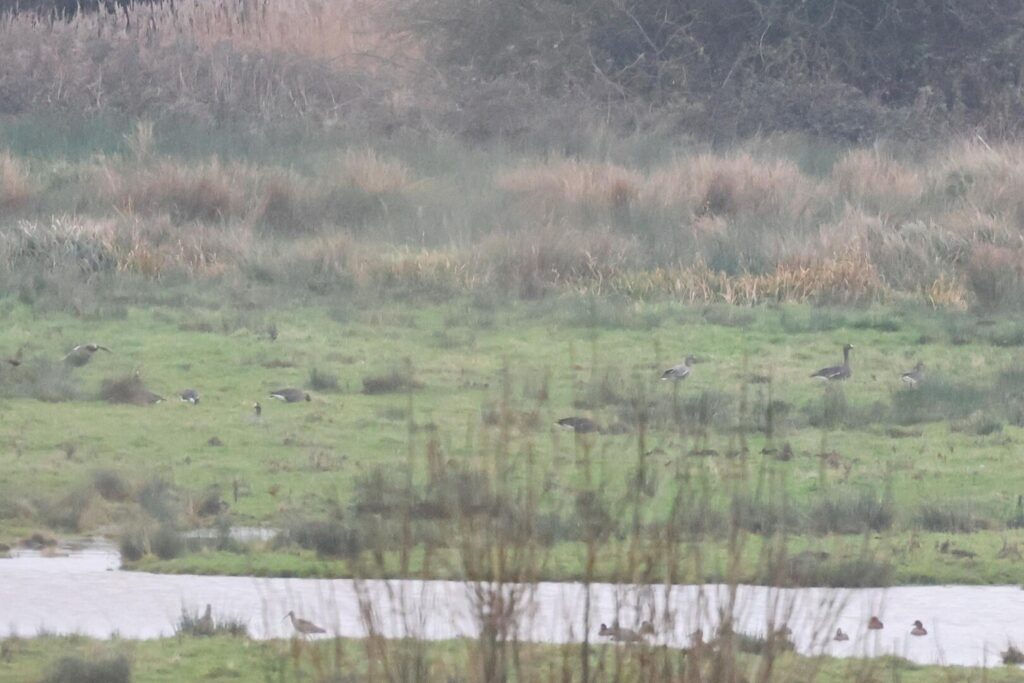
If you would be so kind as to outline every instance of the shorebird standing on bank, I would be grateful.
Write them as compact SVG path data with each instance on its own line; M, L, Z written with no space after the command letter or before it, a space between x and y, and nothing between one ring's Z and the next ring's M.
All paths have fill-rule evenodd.
M286 619L290 618L293 627L295 631L304 636L326 633L326 630L318 626L307 620L296 617L293 611L289 611L284 618Z

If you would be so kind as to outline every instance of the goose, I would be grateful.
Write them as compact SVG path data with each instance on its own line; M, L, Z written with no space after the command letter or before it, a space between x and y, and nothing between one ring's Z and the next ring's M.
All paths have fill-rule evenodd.
M868 630L881 630L885 627L883 623L877 616L872 616L869 621L868 626Z
M690 376L691 372L691 366L696 362L696 358L692 355L688 355L681 364L676 365L664 371L661 376L661 380L665 381L670 379L678 381L684 380Z
M654 625L647 621L642 622L638 631L632 629L620 627L616 621L611 628L602 623L599 630L599 636L607 637L616 642L622 642L633 643L642 641L645 637L655 635Z
M207 603L204 615L196 622L195 629L196 632L203 635L211 635L214 631L214 624L212 616L212 606Z
M321 634L326 632L324 629L307 620L296 617L293 611L289 611L284 618L291 619L292 625L296 632L302 635Z
M913 388L920 384L924 379L923 371L925 367L924 363L919 361L911 371L905 372L901 375L901 381Z
M155 404L163 402L165 399L161 396L148 390L142 389L138 395L138 402L145 404Z
M570 429L579 434L596 432L600 431L599 426L593 421L586 417L573 416L560 419L555 423L564 428Z
M278 390L271 391L269 395L273 398L289 403L305 401L311 401L311 396L307 393L295 388L287 388Z
M843 364L824 368L810 375L811 378L827 381L842 380L846 380L852 376L852 371L850 367L849 360L850 351L855 347L848 343L843 346Z
M924 636L928 634L927 630L923 627L923 623L919 620L916 620L913 624L913 628L910 633L914 636Z
M100 350L110 353L110 349L101 345L90 343L91 344L77 345L63 358L66 363L74 367L80 367L86 365L91 359L94 353Z
M198 404L200 401L200 394L195 390L190 388L183 390L180 394L180 400L194 405Z
M258 402L253 403L254 415L257 419L261 416L262 408L261 404Z
M834 638L835 641L848 641L849 637L841 628L837 628Z

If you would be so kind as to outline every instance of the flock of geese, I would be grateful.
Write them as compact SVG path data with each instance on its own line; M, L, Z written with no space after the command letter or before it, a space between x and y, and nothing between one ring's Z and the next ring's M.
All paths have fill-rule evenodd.
M823 368L811 374L811 378L825 382L842 381L851 378L853 373L850 363L850 352L854 349L853 345L847 343L842 347L843 363ZM664 381L683 381L690 377L697 360L694 356L688 355L682 362L663 371L660 378ZM573 416L557 420L556 424L567 429L583 434L601 431L600 427L590 418L579 416ZM901 374L901 382L911 388L915 388L924 382L924 374L925 366L923 362L917 362L913 369Z
M100 344L91 343L77 345L61 359L68 367L79 368L87 365L99 350L111 354L111 349ZM295 388L284 388L269 392L269 397L288 403L307 402L312 400L311 395L303 390ZM199 404L201 399L200 393L196 389L186 388L178 394L180 401L195 405ZM23 349L19 349L16 354L2 360L13 368L21 367L23 360ZM164 397L152 392L146 391L143 395L143 402L153 404L165 401ZM259 402L254 402L253 409L256 417L260 416L263 408Z

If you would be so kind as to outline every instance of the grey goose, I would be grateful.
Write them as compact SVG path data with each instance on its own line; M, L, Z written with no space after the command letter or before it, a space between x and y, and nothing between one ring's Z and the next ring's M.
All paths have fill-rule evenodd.
M180 394L180 400L194 405L198 404L200 401L200 394L194 389L189 388L184 390Z
M586 417L573 416L557 420L556 424L567 429L571 429L575 432L580 434L591 433L600 431L600 427L592 420Z
M66 363L74 367L80 367L86 365L91 360L94 353L101 350L110 354L110 349L101 345L91 343L87 344L76 345L63 359Z
M602 623L599 630L598 636L610 638L613 641L619 642L634 643L642 641L647 636L651 636L655 635L655 630L652 624L648 621L644 621L640 626L639 631L627 628L623 628L616 622L610 627Z
M307 393L299 389L293 388L286 388L269 392L270 397L289 403L305 401L311 401L311 396Z
M924 372L925 367L924 363L919 361L911 371L902 373L901 377L901 381L911 387L915 387L924 381Z
M679 381L687 379L691 373L691 366L696 362L696 358L689 354L682 363L669 368L661 374L661 381L672 380Z
M824 368L810 375L811 378L827 381L846 380L852 376L852 372L849 361L850 352L854 347L848 343L843 346L843 364Z

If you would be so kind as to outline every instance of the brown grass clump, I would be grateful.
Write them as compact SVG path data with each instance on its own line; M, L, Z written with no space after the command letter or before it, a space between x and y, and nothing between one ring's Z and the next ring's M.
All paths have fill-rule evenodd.
M1024 294L1024 258L1020 250L984 244L979 244L974 247L966 267L966 280L978 306L985 310L992 310L1004 305L1019 305Z
M408 372L395 369L386 374L369 376L362 378L363 393L370 395L392 393L422 388L423 384L417 380Z
M917 169L908 167L876 149L859 149L848 152L832 169L832 179L839 194L854 205L885 216L900 216L905 215L920 204L927 188L924 175Z
M532 202L539 202L549 209L563 204L576 205L587 205L609 208L626 206L637 196L644 182L642 174L637 171L613 164L557 159L538 164L500 172L495 175L495 185L501 190L519 196Z
M821 192L817 182L802 173L792 161L777 159L760 159L746 153L728 157L705 154L680 159L666 167L653 171L640 197L662 206L679 208L694 215L731 216L742 214L785 218L794 220L806 217L818 208Z
M220 223L241 213L243 200L236 188L240 180L237 168L225 168L217 159L196 168L189 168L174 162L164 162L149 170L139 172L133 169L121 172L105 166L102 170L102 178L113 201L127 214L135 212L146 214L167 213L175 223L197 222L208 223Z
M146 405L157 402L158 397L147 389L138 373L133 374L114 379L106 379L102 382L100 395L102 399L112 403L121 404Z
M1015 222L1024 214L1024 146L1015 142L991 146L977 139L953 145L940 159L937 166L935 183L949 202L960 203L992 215L1001 215Z
M14 213L24 208L34 196L36 191L25 165L17 158L7 152L0 152L0 216L9 213Z
M403 190L410 182L411 173L407 167L399 161L382 157L372 149L347 153L342 163L342 181L368 194L379 195Z
M264 180L261 185L259 202L254 215L254 223L257 227L277 233L294 235L311 232L311 227L305 215L307 211L308 194L294 176L285 174L274 174Z

